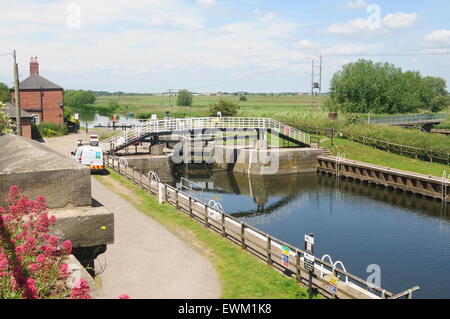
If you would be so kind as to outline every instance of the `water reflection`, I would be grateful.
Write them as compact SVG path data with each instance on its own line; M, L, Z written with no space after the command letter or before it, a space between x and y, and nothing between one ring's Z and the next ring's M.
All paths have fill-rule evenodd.
M303 247L303 234L314 232L317 239L316 252L318 257L329 254L336 260L343 260L348 271L362 278L367 278L367 265L374 264L380 265L382 272L382 287L393 292L399 292L417 285L422 287L415 297L450 298L450 277L447 273L450 262L450 208L435 200L426 199L419 196L372 185L368 185L320 174L307 174L275 176L249 176L245 174L223 171L215 171L211 168L182 167L177 174L178 179L182 176L198 184L204 191L204 199L208 200L212 198L221 203L227 212L260 229L297 247Z

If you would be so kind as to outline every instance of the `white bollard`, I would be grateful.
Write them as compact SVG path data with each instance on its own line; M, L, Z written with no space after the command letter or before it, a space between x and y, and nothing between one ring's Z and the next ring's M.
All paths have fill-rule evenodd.
M164 203L165 194L164 193L165 189L164 188L164 184L162 183L158 183L158 199L160 204Z

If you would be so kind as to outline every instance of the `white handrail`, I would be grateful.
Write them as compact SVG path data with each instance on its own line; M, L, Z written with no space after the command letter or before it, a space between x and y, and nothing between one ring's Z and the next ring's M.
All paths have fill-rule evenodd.
M225 129L242 128L267 129L273 130L288 137L305 144L310 145L311 141L310 135L290 126L269 118L252 118L230 117L207 117L203 118L193 118L177 119L153 120L139 123L131 130L124 131L101 142L100 146L105 151L126 145L138 140L141 137L151 133L158 133L172 131L178 131L198 129L221 128Z

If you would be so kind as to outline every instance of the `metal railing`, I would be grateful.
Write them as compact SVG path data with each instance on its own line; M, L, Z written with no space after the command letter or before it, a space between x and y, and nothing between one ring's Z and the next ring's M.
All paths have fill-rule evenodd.
M445 120L446 116L445 114L421 114L419 115L392 116L375 118L371 118L367 119L368 123L379 125L394 125L392 126L401 125L421 124L426 123L436 123L434 122ZM366 120L362 120L363 123Z
M129 145L138 141L142 137L150 135L154 133L180 132L189 130L212 129L263 129L275 131L294 140L307 145L311 145L311 139L310 135L295 128L272 119L268 118L222 117L206 117L202 118L171 119L148 121L143 121L132 129L124 131L101 142L100 147L106 152L112 151L125 145Z

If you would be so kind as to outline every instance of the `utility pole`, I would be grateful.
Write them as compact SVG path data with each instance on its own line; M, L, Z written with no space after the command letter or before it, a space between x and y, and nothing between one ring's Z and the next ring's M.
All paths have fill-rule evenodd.
M319 109L321 106L321 97L322 89L321 91L322 87L322 71L323 61L323 57L324 56L320 55L320 65L319 82Z
M16 52L14 49L13 53L14 65L14 76L15 96L16 116L16 125L17 127L16 132L18 136L22 136L21 121L20 97L19 85L18 64L17 66L16 56Z
M324 56L320 55L320 63L317 67L314 60L312 60L311 85L312 105L312 107L314 107L315 101L315 95L318 94L318 104L319 108L321 105L321 101L322 75L323 57ZM319 73L317 74L315 69L319 69ZM317 82L316 80L317 75L319 78Z
M171 94L174 89L168 89L169 93L169 108L171 104Z

